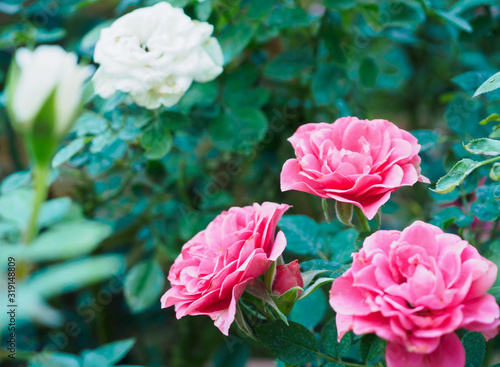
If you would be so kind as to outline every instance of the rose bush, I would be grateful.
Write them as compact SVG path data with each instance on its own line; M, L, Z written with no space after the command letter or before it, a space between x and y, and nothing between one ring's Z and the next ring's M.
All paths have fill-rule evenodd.
M419 165L421 160L418 154L420 147L415 137L386 120L360 120L355 117L344 117L331 124L323 123L313 123L302 125L289 140L295 150L296 158L287 160L284 165L281 174L281 191L296 190L354 205L361 209L367 219L372 219L383 204L388 201L391 193L403 186L411 186L418 181L429 183L428 179L421 175Z
M458 236L445 233L438 227L418 221L401 231L378 231L366 239L361 250L353 255L353 264L345 274L335 280L330 291L330 304L337 313L337 325L340 339L350 329L356 334L374 333L389 341L386 353L387 367L414 365L439 366L464 366L465 354L462 345L454 332L461 328L482 332L488 340L497 334L500 323L500 309L493 296L487 293L497 278L497 266L480 255L476 249Z
M0 1L0 121L8 117L11 123L0 125L0 272L5 271L0 290L20 312L0 312L1 335L10 339L9 349L0 348L0 365L55 366L98 366L241 367L264 357L266 364L316 367L345 366L492 366L500 363L495 300L500 303L500 279L484 294L493 277L491 263L500 264L500 138L498 54L492 45L500 43L500 6L494 1L376 1L356 0L268 1L262 0L26 1ZM450 255L434 257L424 234L410 237L425 249L409 256L419 245L388 242L382 246L412 249L373 257L395 259L386 278L371 274L373 262L351 261L369 235L380 229L403 229L417 219L440 227L435 243L450 239ZM344 284L341 304L351 313L366 309L359 290L370 300L370 314L347 316L328 307L328 289L352 266L358 278ZM83 82L83 71L98 70L93 82ZM293 157L285 166L283 181L286 192L280 191L280 174L284 162ZM433 185L413 185L427 176ZM212 317L185 317L178 322L176 316L204 314ZM267 204L241 208L254 202Z
M247 286L266 271L272 261L276 261L286 247L286 240L282 231L275 234L277 223L289 205L266 202L261 205L255 204L241 208L234 207L216 217L206 228L186 243L171 269L168 278L172 286L161 298L162 307L175 306L177 319L187 315L209 315L223 334L228 335L229 328L234 320L237 302Z
M96 45L94 56L94 61L100 65L93 79L97 93L107 99L117 91L129 93L138 105L151 109L155 109L162 105L169 107L177 103L194 81L205 82L212 80L222 72L223 57L219 42L212 36L213 26L205 22L193 21L179 8L175 8L166 2L160 2L153 6L136 10L118 19L109 27L102 30L100 38Z

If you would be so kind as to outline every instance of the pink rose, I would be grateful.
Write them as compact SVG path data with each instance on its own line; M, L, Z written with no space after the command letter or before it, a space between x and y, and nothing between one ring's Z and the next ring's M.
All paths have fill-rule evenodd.
M281 191L297 190L346 203L350 203L360 208L368 219L372 219L382 205L388 201L391 193L403 186L411 186L418 181L429 183L428 179L420 175L420 158L418 154L420 146L414 136L386 120L360 120L355 117L343 117L331 124L325 123L312 123L301 126L289 140L293 146L297 158L286 160L281 175Z
M379 231L366 238L362 249L353 255L353 263L350 269L334 281L330 293L330 304L337 313L337 325L340 339L349 329L356 334L376 333L380 337L387 340L386 359L388 367L426 366L431 367L459 367L465 365L465 352L454 331L461 328L482 332L488 340L498 332L500 309L493 296L486 293L497 277L497 266L481 256L475 248L456 235L444 233L436 226L417 221L402 231Z
M277 266L275 275L272 286L272 290L273 294L279 297L291 289L297 287L303 288L304 284L303 279L300 272L300 267L297 259L289 263ZM302 292L302 290L297 290L297 298Z
M205 230L201 231L185 244L170 270L168 278L172 287L162 296L161 303L163 308L175 305L176 315L178 319L186 315L209 315L222 333L228 335L229 328L235 317L236 305L246 286L266 271L271 261L275 261L282 253L286 245L286 238L281 230L275 237L277 223L289 205L266 202L261 205L255 204L241 208L234 207L216 217Z

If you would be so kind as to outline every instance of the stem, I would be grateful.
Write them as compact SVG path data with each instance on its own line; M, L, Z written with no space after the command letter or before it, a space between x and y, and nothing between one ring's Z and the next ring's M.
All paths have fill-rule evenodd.
M343 360L339 358L339 359L332 357L318 351L314 351L317 355L327 360L332 361L339 364L342 364L347 367L362 367L366 366L365 364L361 364L357 363L343 361Z
M363 231L370 232L371 230L370 226L367 219L364 215L362 211L357 206L353 206L354 208L354 210L360 221L361 227Z
M27 230L24 235L25 236L23 246L28 246L34 239L38 233L38 215L42 205L47 196L48 188L46 181L49 172L49 168L35 166L33 169L35 190L33 208ZM20 261L17 270L18 277L22 279L31 272L32 264L26 262Z
M328 203L326 198L322 198L322 207L325 219L328 224L330 224L330 220L328 210Z
M498 228L500 221L500 217L493 222L493 227L490 236L490 240L493 240L497 238L498 236Z
M40 209L47 196L48 191L48 187L46 183L47 178L50 170L46 167L42 167L34 166L34 175L35 193L33 205L33 209L29 223L28 228L25 235L25 244L28 245L31 243L38 233L38 224L37 222Z

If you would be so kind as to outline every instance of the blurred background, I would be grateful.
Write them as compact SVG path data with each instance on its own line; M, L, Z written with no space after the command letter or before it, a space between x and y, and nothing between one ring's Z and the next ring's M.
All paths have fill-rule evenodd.
M190 17L213 24L224 53L224 73L211 83L194 84L175 107L159 110L159 124L152 124L152 112L134 105L127 95L119 94L105 101L89 92L85 109L54 159L49 196L40 218L43 229L31 253L15 248L29 209L30 170L25 149L6 118L4 93L0 95L0 236L1 270L6 271L5 252L32 263L29 275L17 282L21 308L18 316L17 365L26 365L35 352L55 353L56 362L31 362L31 366L93 366L91 351L111 344L109 363L173 367L198 366L275 366L271 353L237 336L223 337L208 317L187 317L176 321L173 308L161 310L159 299L169 286L165 276L184 243L223 210L266 200L294 205L287 214L306 216L318 222L324 222L320 199L302 192L280 192L279 177L283 163L294 154L287 140L300 125L310 122L332 122L340 116L387 119L415 134L422 146L422 173L434 183L460 158L468 156L461 142L490 134L491 126L479 122L500 110L500 94L496 91L472 100L472 93L490 76L500 70L500 6L497 0L391 0L278 0L170 0L171 5L182 7ZM77 53L83 63L93 64L93 50L101 29L120 16L137 8L153 5L156 0L52 0L34 1L0 0L0 90L4 84L13 52L20 47L32 48L39 44L57 44ZM485 193L489 183L478 178L488 172L477 172L450 195L433 195L426 184L398 190L383 208L383 228L401 229L417 219L429 221L474 242L483 255L499 263L500 245L496 237L480 240L486 222L498 223L500 208ZM348 261L356 236L336 223L319 225L303 221L312 249L288 248L284 260L314 260L321 250L331 260ZM324 290L296 305L291 318L316 331L332 316ZM1 315L2 341L6 340L6 315ZM293 241L298 234L284 225L285 234ZM1 365L8 365L5 351L0 352ZM489 352L496 359L492 343ZM315 312L307 312L313 303Z

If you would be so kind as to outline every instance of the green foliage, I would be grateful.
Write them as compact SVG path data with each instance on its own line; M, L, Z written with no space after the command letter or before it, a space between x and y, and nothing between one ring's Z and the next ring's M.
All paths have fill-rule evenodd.
M385 349L385 340L381 339L374 334L367 334L362 337L360 343L360 354L361 358L365 361L373 361L377 359L377 357L381 356Z
M500 154L500 141L492 139L484 138L473 140L466 145L465 144L465 149L469 152L473 154L479 155L496 156Z
M496 89L500 88L500 72L495 74L486 80L477 90L474 95L474 97L475 97L484 93L492 91Z
M279 359L288 364L297 365L305 364L315 359L319 348L318 343L314 335L306 328L298 323L292 322L287 325L281 321L274 321L263 324L256 329L256 333L259 340L275 354Z
M159 264L153 260L137 263L127 274L125 278L124 289L124 293L127 303L132 311L136 313L144 311L152 305L157 304L160 294L164 287L165 277Z
M314 329L322 320L324 315L327 308L328 303L325 295L322 292L318 291L316 292L312 292L308 297L301 299L295 303L290 316L291 320L300 324L304 326L309 329ZM313 308L316 312L312 313L309 311Z
M113 366L125 357L125 356L135 344L135 339L127 339L108 344L92 350L83 350L81 357L69 354L58 353L48 354L38 354L31 358L28 367L109 367Z
M349 332L345 334L338 343L338 335L336 323L335 318L326 323L321 332L321 341L324 349L326 353L334 357L341 358L347 353L350 347L352 340L352 334Z
M449 172L436 183L436 188L433 190L438 193L445 194L450 192L463 182L467 176L471 174L476 168L480 167L481 163L470 159L463 159L456 164Z
M176 319L173 309L160 310L160 296L168 287L167 272L183 245L223 210L270 200L294 205L278 223L287 238L284 262L299 258L305 288L287 318L270 294L272 273L254 294L265 311L251 307L245 299L237 308L236 320L244 338L256 338L289 365L348 366L349 362L371 365L383 361L384 341L373 335L361 337L348 332L339 344L332 312L326 296L332 281L345 272L368 233L351 226L352 207L337 203L338 220L333 219L333 205L325 210L331 223L324 222L321 201L310 194L279 191L281 165L294 154L287 140L300 125L310 122L332 122L338 117L352 115L367 119L384 118L413 133L421 145L422 173L437 185L432 195L423 184L395 191L370 226L375 230L382 218L382 229L402 229L417 219L429 221L473 243L480 253L500 265L500 252L495 221L499 219L499 136L498 54L492 45L500 44L497 0L423 1L383 1L323 0L322 7L313 1L284 1L250 0L221 1L169 0L194 19L211 23L224 55L224 72L211 83L194 83L176 106L149 111L134 104L126 94L119 93L107 100L94 95L91 83L86 87L84 111L53 158L49 194L38 220L39 234L29 248L21 246L33 207L32 173L21 146L7 126L0 126L2 138L0 200L0 251L29 263L30 270L17 287L23 304L18 351L41 351L50 344L49 335L60 333L68 323L76 322L83 332L69 339L68 346L52 355L50 365L70 367L108 366L113 364L180 367L208 365L238 367L265 351L240 339L222 339L208 317ZM0 83L3 87L14 48L54 42L76 52L83 63L92 63L93 51L101 30L129 11L154 4L156 0L111 1L75 0L60 2L0 2ZM481 365L484 342L476 333L467 333L464 339L469 366ZM258 315L263 312L283 321L268 322ZM0 93L0 121L7 96ZM110 301L100 302L99 297L110 293ZM0 325L6 325L6 314L0 315ZM498 297L498 284L489 292ZM137 338L137 346L132 349L131 337Z
M466 360L465 367L481 367L485 356L486 350L485 340L483 336L480 332L467 332L462 339L462 343L464 347L466 355Z

